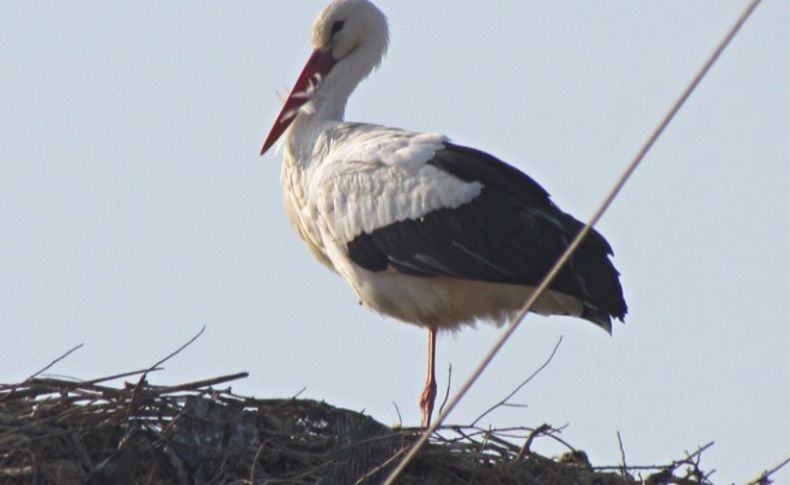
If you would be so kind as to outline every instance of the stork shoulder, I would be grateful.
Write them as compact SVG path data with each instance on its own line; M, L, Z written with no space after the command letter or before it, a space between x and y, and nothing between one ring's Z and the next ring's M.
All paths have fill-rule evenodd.
M346 242L361 234L404 220L417 220L438 209L459 207L479 195L483 187L480 182L465 180L431 163L448 142L442 134L416 133L373 125L343 123L324 133L326 152L320 163L316 165L310 178L308 193L318 211L327 222L336 240Z
M415 167L424 164L433 158L437 151L443 149L448 140L445 136L439 133L419 133L372 124L356 123L339 123L324 131L322 135L324 145L326 150L324 164L331 164L336 161L346 164L351 160L372 165Z

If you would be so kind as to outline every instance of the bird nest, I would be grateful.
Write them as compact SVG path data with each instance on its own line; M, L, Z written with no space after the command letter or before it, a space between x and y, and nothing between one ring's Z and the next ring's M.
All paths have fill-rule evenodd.
M104 383L117 377L78 382L51 378L32 378L18 384L0 386L0 483L250 483L329 484L380 483L419 436L419 429L388 427L363 414L304 399L259 399L235 395L230 388L216 388L246 375L242 373L173 386L150 385L144 373L137 381L115 388ZM490 430L471 426L442 426L400 477L397 483L564 484L620 484L643 483L632 478L644 474L648 483L708 484L708 476L700 470L699 459L706 445L685 458L661 467L592 467L583 452L574 449L557 436L559 430L546 425L534 428ZM569 448L562 457L548 458L529 450L535 439L557 439Z

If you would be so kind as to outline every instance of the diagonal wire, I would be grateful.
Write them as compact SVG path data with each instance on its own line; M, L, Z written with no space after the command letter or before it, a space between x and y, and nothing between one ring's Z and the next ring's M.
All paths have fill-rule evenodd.
M384 485L392 485L397 478L401 474L434 432L440 427L448 416L483 372L516 329L537 300L547 288L581 243L584 238L599 220L660 136L689 97L759 4L761 0L752 0L729 30L708 59L670 109L616 182L596 211L535 290L521 310L487 354L479 365L453 397L431 426L424 430L418 441L413 445L409 452L385 480Z

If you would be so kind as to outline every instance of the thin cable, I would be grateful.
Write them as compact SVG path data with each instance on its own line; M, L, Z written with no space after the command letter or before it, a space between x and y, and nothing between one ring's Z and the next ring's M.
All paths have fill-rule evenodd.
M414 458L419 451L427 442L432 434L437 430L483 372L516 329L537 300L546 289L569 259L592 228L599 220L657 140L686 101L761 1L753 0L748 6L718 45L712 54L670 109L616 182L613 187L593 215L538 286L516 317L486 355L482 361L453 397L432 425L424 431L419 439L412 447L404 458L385 480L384 485L392 485L397 478Z

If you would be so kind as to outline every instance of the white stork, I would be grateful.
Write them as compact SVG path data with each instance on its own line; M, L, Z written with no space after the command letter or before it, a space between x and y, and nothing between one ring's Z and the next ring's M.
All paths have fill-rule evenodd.
M420 401L424 426L429 426L436 393L434 362L436 330L454 329L480 319L501 323L518 311L583 224L557 207L539 184L517 169L484 152L451 143L446 136L436 133L418 133L372 124L344 122L347 99L360 81L379 65L389 45L386 16L368 0L334 0L319 15L312 26L312 52L263 145L261 156L286 132L282 178L286 211L294 227L316 258L347 281L363 304L381 313L428 329L428 374ZM622 320L627 310L617 272L608 257L612 252L608 242L594 230L532 309L542 315L569 315L587 319L611 333L611 317Z

